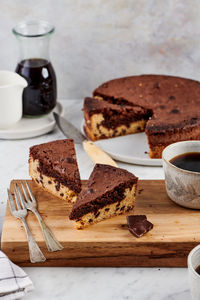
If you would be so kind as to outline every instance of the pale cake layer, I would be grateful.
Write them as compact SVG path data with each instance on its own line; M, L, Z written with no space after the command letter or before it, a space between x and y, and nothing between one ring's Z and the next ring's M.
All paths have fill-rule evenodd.
M90 118L86 123L85 128L87 135L93 140L98 140L104 138L109 138L118 136L131 134L144 131L145 127L147 121L145 120L144 119L132 122L127 126L123 124L118 126L114 128L108 128L102 125L103 120L104 122L104 117L102 113L97 113L99 114L93 114Z
M124 213L129 211L133 209L134 205L136 189L136 184L134 184L131 189L129 188L125 189L124 196L124 197L120 202L116 202L111 204L109 204L100 209L98 209L98 213L92 212L88 213L84 215L76 221L76 229L83 229L83 228L96 223L100 222L104 220Z
M152 158L160 158L162 157L162 153L164 149L167 145L163 145L159 144L159 145L151 147L150 145L149 148L149 157Z
M33 160L30 156L29 163L29 174L34 181L38 185L45 190L60 198L73 203L75 202L77 198L77 194L73 191L69 189L69 188L58 182L55 178L47 176L42 174L38 171L39 165L39 160L37 159Z

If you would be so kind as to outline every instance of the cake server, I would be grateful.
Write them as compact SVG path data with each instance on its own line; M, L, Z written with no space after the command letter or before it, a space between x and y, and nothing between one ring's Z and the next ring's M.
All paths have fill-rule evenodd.
M56 123L58 127L65 136L74 140L74 142L78 144L82 144L85 151L88 155L95 163L111 165L111 166L118 167L116 163L111 157L95 144L91 141L87 140L87 138L73 125L68 121L56 113L54 111L53 113Z

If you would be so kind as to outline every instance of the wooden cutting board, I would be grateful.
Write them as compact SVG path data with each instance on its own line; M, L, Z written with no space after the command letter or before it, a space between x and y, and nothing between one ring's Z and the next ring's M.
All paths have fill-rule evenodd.
M2 235L2 249L14 263L24 266L93 266L109 267L120 266L142 266L173 267L186 266L188 252L200 242L200 211L191 210L183 208L173 203L166 194L163 180L140 180L139 183L134 214L146 214L149 220L154 224L154 228L148 233L140 238L136 238L128 231L125 216L120 216L107 220L83 230L76 230L73 222L67 218L72 206L37 187L34 183L30 181L31 186L38 203L39 210L44 219L62 245L64 246L64 250L52 253L48 252L39 226L35 216L30 211L27 219L28 224L36 240L47 259L46 263L31 264L29 260L27 241L22 222L12 216L8 206L7 208ZM13 187L13 182L17 181L11 181L11 190Z

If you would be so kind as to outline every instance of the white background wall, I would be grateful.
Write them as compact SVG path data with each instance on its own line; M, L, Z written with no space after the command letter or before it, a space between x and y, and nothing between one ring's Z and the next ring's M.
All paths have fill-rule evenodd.
M102 82L111 78L134 74L149 73L157 73L178 75L193 78L200 80L200 0L194 0L0 0L0 69L9 69L14 70L17 60L18 47L14 37L11 32L12 27L21 21L38 18L48 20L56 26L56 32L51 44L51 58L57 74L59 98L80 98L90 95L93 89Z

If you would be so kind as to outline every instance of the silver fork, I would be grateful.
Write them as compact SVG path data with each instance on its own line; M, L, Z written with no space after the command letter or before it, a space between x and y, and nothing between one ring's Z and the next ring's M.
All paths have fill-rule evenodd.
M42 218L37 209L37 203L35 198L33 194L27 181L25 181L26 185L26 188L25 187L23 183L24 182L21 182L21 186L25 197L25 199L24 203L26 208L31 211L35 214L38 220L42 230L43 234L48 250L49 251L51 252L61 250L63 249L63 246L59 243L55 237ZM22 198L23 196L19 189L19 192L21 195ZM28 194L27 192L28 190Z
M11 193L8 188L8 197L10 208L12 215L21 220L24 226L27 236L29 251L30 261L33 263L40 262L44 262L46 259L36 242L30 231L25 219L26 219L27 214L27 210L25 207L23 200L20 195L18 186L15 183L14 187L14 191L16 206L15 205L13 197Z

